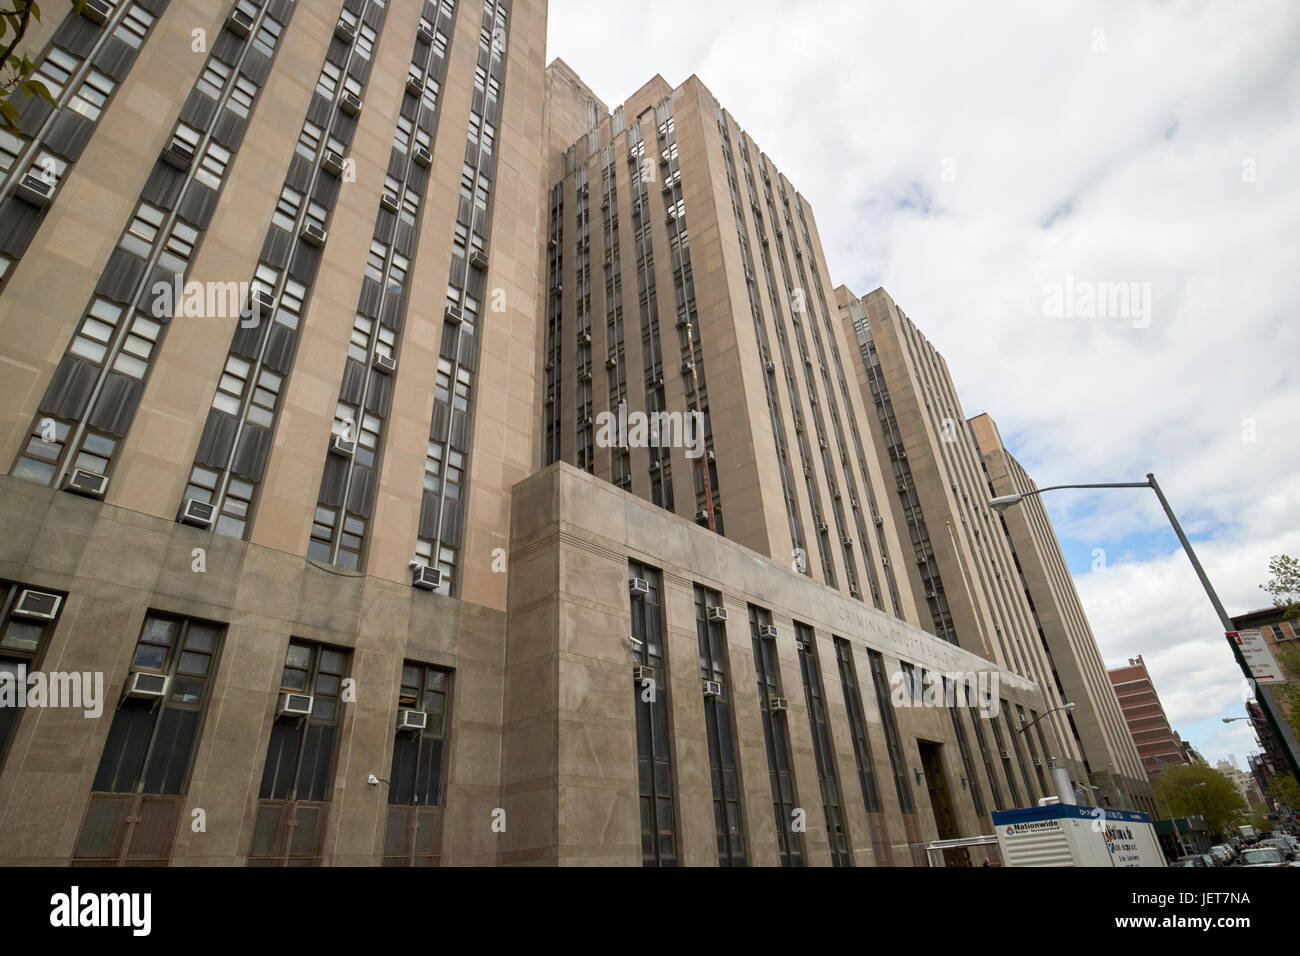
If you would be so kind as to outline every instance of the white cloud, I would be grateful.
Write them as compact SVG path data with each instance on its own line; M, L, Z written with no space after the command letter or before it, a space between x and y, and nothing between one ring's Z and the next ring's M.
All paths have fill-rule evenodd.
M1300 8L1280 0L1254 2L921 4L870 2L708 3L662 0L649 6L556 0L550 5L549 56L561 56L612 106L658 72L674 85L695 72L807 197L816 215L833 278L863 294L881 283L946 357L969 415L986 410L1039 484L1158 478L1189 531L1208 534L1197 548L1231 613L1262 606L1268 556L1300 546L1300 470L1295 421L1300 404L1300 268L1300 123ZM1134 560L1079 580L1080 591L1107 660L1146 654L1172 722L1203 720L1215 706L1240 713L1232 659L1216 636L1220 629L1183 555L1137 555ZM1161 532L1168 526L1151 493L1135 490L1048 501L1059 535L1114 550L1124 535ZM1150 282L1153 317L1145 329L1123 319L1045 319L1044 286L1069 274L1077 280ZM1243 757L1249 748L1236 732L1216 735ZM1098 29L1104 31L1105 52L1093 52Z

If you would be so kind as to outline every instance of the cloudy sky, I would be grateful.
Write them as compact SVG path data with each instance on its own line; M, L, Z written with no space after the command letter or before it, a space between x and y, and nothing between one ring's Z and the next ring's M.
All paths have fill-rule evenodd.
M608 0L551 0L548 57L563 57L608 104L616 105L656 72L675 85L695 72L810 201L835 280L863 294L882 284L946 357L967 414L991 413L1011 449L1040 484L1140 480L1152 470L1186 527L1230 614L1266 606L1267 559L1300 551L1300 162L1300 5L1282 2L899 4L858 0L613 3ZM1152 493L1141 489L1047 496L1048 507L1108 665L1142 653L1173 725L1212 760L1257 749L1247 723L1222 724L1219 717L1243 714L1240 678L1215 616ZM1102 283L1123 283L1135 294L1090 316L1077 297ZM1051 296L1068 288L1079 307L1062 315Z

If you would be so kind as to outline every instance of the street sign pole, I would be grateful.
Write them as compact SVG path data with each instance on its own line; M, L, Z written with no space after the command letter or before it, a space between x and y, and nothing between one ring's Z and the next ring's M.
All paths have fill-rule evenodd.
M1276 736L1287 759L1291 773L1300 784L1300 745L1283 715L1277 712L1275 704L1266 686L1257 682L1240 648L1234 639L1228 635L1236 633L1236 629L1209 581L1192 547L1152 473L1146 475L1152 489L1155 493L1222 624L1226 639L1241 670L1250 685L1271 729Z

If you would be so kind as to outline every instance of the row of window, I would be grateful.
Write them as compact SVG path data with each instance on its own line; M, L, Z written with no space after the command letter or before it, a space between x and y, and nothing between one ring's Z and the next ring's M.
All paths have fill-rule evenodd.
M167 863L176 833L177 812L188 788L220 662L225 625L151 610L146 616L132 656L121 700L114 708L73 861L80 864ZM291 638L275 692L275 712L262 771L258 804L248 856L250 865L313 865L321 862L345 708L356 696L350 675L350 650ZM395 818L406 820L408 808L439 807L444 799L451 672L432 665L408 661L403 664L397 698L397 721L391 759L388 799ZM64 596L0 582L0 672L20 678L19 668L36 669L53 631ZM19 707L0 708L0 769L24 711ZM411 862L385 850L386 864Z

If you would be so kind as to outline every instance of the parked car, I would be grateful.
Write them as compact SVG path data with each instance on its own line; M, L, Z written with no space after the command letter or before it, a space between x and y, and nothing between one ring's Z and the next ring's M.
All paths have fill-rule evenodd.
M1209 853L1214 859L1217 865L1226 866L1230 864L1234 858L1234 854L1228 846L1221 844L1210 847Z
M1295 849L1290 842L1283 838L1275 836L1262 841L1259 845L1263 847L1271 846L1277 848L1282 854L1287 861L1295 859L1296 853Z
M1169 865L1173 867L1207 867L1215 865L1207 861L1205 854L1194 854L1180 857Z
M1280 867L1288 865L1280 849L1272 846L1259 846L1245 849L1241 854L1237 865L1245 867Z

